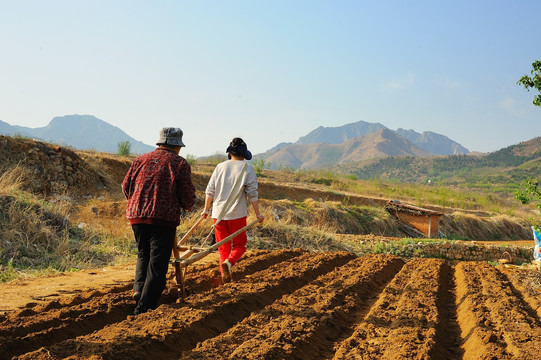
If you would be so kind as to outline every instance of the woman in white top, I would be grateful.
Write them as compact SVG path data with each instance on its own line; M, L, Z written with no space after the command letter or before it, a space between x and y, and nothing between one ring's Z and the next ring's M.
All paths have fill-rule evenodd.
M260 223L265 219L259 212L258 201L258 187L257 178L254 168L243 160L250 160L252 155L244 141L240 138L234 138L227 149L228 160L217 165L206 188L205 206L202 215L206 219L211 204L213 204L211 217L216 225L215 230L216 243L220 241L236 231L246 226L249 202L251 204ZM241 257L246 251L247 236L245 231L231 240L219 247L220 267L223 283L231 282L231 268Z

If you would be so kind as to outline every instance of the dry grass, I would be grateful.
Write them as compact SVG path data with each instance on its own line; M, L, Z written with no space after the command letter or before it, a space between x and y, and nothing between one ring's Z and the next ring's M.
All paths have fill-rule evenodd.
M528 239L532 236L527 222L522 220L505 215L499 215L492 217L481 217L470 214L455 212L450 215L444 215L440 220L440 226L447 238L456 239L499 240L515 240Z
M20 191L24 189L24 184L28 183L28 179L29 177L26 169L22 164L17 164L13 166L5 166L0 169L0 188L2 193L11 193L15 191Z
M340 233L361 234L377 233L386 234L391 233L398 234L398 227L385 211L367 208L356 207L352 210L337 202L318 201L309 198L302 202L294 202L287 200L272 201L266 200L260 200L260 213L265 216L265 221L249 230L250 240L248 246L252 248L265 249L291 248L299 247L319 251L345 250L345 248L340 242L335 240L334 234ZM208 219L200 224L195 230L187 243L192 245L209 246L213 240L207 238L212 228L212 220ZM197 221L201 212L196 212L188 215L182 222L177 232L179 240ZM253 212L249 212L248 223L253 219Z
M76 225L80 223L72 223L74 210L73 204L67 195L47 199L43 199L24 191L20 190L22 177L16 167L14 171L4 172L0 179L0 184L7 184L0 195L0 229L2 233L0 240L0 281L8 281L15 278L61 271L72 271L87 268L94 268L121 261L133 253L129 241L125 238L113 235L111 224L106 230L98 227L81 229Z
M479 210L497 214L504 213L523 218L531 217L533 206L522 206L511 193L507 194L492 192L488 189L483 191L466 188L444 186L433 184L413 184L383 181L378 179L370 180L362 180L345 176L340 176L327 170L308 170L285 171L263 170L263 178L268 181L273 180L283 184L292 183L308 187L313 187L317 184L329 184L325 186L321 185L319 187L324 187L329 191L336 191L356 194L369 197L400 200L422 207L428 205L467 210Z
M4 234L0 241L0 276L7 274L7 279L36 269L40 271L61 271L99 266L134 258L134 245L132 229L125 217L125 201L120 191L120 184L132 159L99 153L85 152L79 153L90 173L100 177L107 186L83 198L72 198L67 192L62 196L45 198L25 191L32 178L22 164L0 170L0 188L4 191L0 208L0 226ZM344 245L335 234L371 234L379 236L402 237L396 221L381 207L354 205L336 190L352 192L364 197L385 195L391 198L412 199L411 203L419 205L416 198L425 188L418 188L411 191L395 189L395 184L356 181L349 179L336 178L332 174L303 172L272 172L265 170L262 179L277 182L271 190L276 192L272 198L282 200L261 199L259 206L266 222L249 230L249 247L267 249L300 247L315 250L344 250ZM444 216L440 227L456 238L493 239L519 237L524 227L528 232L524 238L531 238L526 222L509 216L500 215L489 218L480 218L463 212ZM193 166L194 182L198 189L199 207L204 196L202 192L214 165L197 165ZM212 230L212 222L209 218L197 228L190 240L191 244L201 244ZM177 232L179 239L200 217L200 208L185 216ZM324 200L344 198L343 202ZM253 217L253 212L250 208L249 222ZM286 196L278 196L282 191Z
M98 232L108 234L113 237L133 239L133 234L129 222L125 217L125 213L126 201L111 201L107 199L93 197L80 202L71 216L73 222L85 228L93 229Z

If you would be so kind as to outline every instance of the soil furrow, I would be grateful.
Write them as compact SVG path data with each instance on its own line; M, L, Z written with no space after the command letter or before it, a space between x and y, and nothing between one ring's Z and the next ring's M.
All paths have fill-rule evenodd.
M128 298L129 290L132 286L123 286L120 291L112 291L107 293L101 292L95 298L87 297L85 302L79 302L74 305L67 304L63 307L49 307L49 303L43 305L32 309L26 309L9 315L7 319L0 326L0 337L22 337L34 332L45 330L53 327L57 327L93 312L97 309L101 308L105 306L112 308L118 305L122 305ZM29 310L34 314L28 317ZM20 313L24 313L27 315L22 317ZM59 304L56 300L54 303Z
M61 301L52 301L31 309L29 308L10 315L0 326L0 358L9 357L32 351L43 346L48 346L78 336L89 334L106 326L126 319L126 316L132 313L134 305L131 295L132 284L108 288L107 291L94 291ZM255 252L238 263L236 274L238 278L242 278L249 274L263 269L267 266L278 263L299 255L306 251L298 249L272 252L267 251ZM192 292L203 292L218 286L219 275L216 264L197 265L193 266L191 275L187 280L187 288ZM164 294L159 303L167 304L175 301L177 297Z
M499 267L498 269L505 274L512 284L515 289L515 293L520 294L533 311L532 316L536 318L538 322L541 321L541 292L532 288L532 286L527 286L526 283L531 283L534 281L529 281L533 273L535 276L535 272L528 271L521 269L511 269L504 267Z
M529 296L516 288L514 284L504 272L497 270L500 274L501 281L508 286L510 291L511 297L514 297L519 302L521 306L524 310L526 314L526 318L530 319L531 323L532 323L537 330L537 328L541 329L541 322L538 316L539 306L540 301L528 301Z
M0 339L0 358L8 358L34 350L42 346L46 346L78 336L88 334L109 324L124 320L133 307L133 301L130 296L131 292L123 288L111 288L109 292L99 292L99 296L94 298L85 296L86 302L74 301L76 305L58 308L59 301L55 301L44 305L32 310L35 316L19 318L16 313L11 315L1 326L2 332ZM47 311L38 312L42 309L51 309Z
M177 301L174 277L170 277L158 309L133 317L132 283L124 279L122 287L108 279L100 290L78 290L59 295L59 286L55 287L54 301L27 304L22 310L3 316L0 323L0 359L108 359L131 360L157 358L168 360L187 359L392 359L537 359L541 345L541 315L537 275L524 268L492 266L485 262L460 262L452 269L441 259L414 259L408 262L391 255L370 255L359 257L347 252L310 253L302 249L273 251L254 251L244 257L233 269L234 282L222 286L216 258L190 266L186 283L188 297Z
M463 339L464 358L469 359L488 359L493 356L497 359L507 359L511 358L506 349L505 343L498 337L494 330L494 326L489 322L489 311L485 305L481 292L480 281L481 283L480 275L475 269L476 263L466 266L466 263L461 263L455 267L455 282L457 285L457 317L461 330L461 335Z
M440 286L437 297L438 315L438 319L436 327L436 344L429 353L431 359L443 359L447 360L458 359L462 359L464 351L461 347L462 341L460 327L457 320L456 285L454 281L454 268L445 265L441 267Z
M370 359L406 359L417 358L422 359L431 358L437 343L436 329L438 328L439 313L438 302L442 272L448 271L447 266L443 260L435 259L415 259L405 265L385 289L363 321L358 325L351 337L344 341L336 351L335 359L365 358Z
M278 251L260 250L258 251L252 250L250 254L243 257L233 268L232 276L234 281L239 281L256 272L264 270L271 266L307 252L306 250L298 249L287 249ZM218 263L210 263L205 265L196 265L188 267L186 285L186 291L188 295L207 291L222 285L221 277L219 272ZM171 280L175 274L171 272ZM170 282L171 287L174 287L173 283Z
M196 344L227 330L252 312L257 311L272 303L285 294L292 292L313 280L354 258L350 253L322 253L320 254L305 254L294 258L287 262L278 264L244 279L213 290L205 294L196 294L187 298L180 304L162 305L158 309L109 326L92 334L65 341L54 345L47 349L23 355L19 358L34 359L59 359L74 355L80 358L109 359L145 359L152 358L175 359L181 356L183 352L191 350Z
M125 295L120 303L114 304L114 308L100 306L92 311L85 311L77 315L73 318L65 319L59 319L57 324L51 324L48 328L30 333L24 336L8 337L3 338L0 347L0 358L8 358L34 350L43 346L47 346L72 338L98 330L110 324L124 320L128 312L133 308L132 301Z
M355 318L354 314L366 304L366 298L375 296L383 287L399 270L403 263L401 259L391 256L375 255L355 259L327 274L320 277L295 292L283 297L257 314L253 314L225 333L204 342L182 359L221 359L230 358L253 359L305 359L324 358L323 353L333 347L333 343L343 332L348 330Z
M464 333L470 332L477 336L469 336L465 344L465 355L475 354L496 356L500 358L532 359L538 357L541 346L541 328L535 318L530 315L531 310L521 297L516 296L507 278L493 266L482 262L467 262L457 265L457 280L459 273L463 281L459 294L459 301L467 306L459 308L459 321L462 312L464 318L468 317L467 321L461 321ZM481 344L486 344L483 349ZM499 353L494 353L495 349Z

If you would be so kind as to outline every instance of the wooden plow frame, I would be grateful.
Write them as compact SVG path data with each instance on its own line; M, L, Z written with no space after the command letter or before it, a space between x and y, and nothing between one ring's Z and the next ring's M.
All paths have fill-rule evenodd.
M217 249L224 244L250 228L260 221L258 219L254 220L242 228L218 242L206 248L194 246L181 246L186 241L196 228L205 218L202 216L178 242L176 241L173 247L173 263L175 271L175 277L176 283L180 288L180 292L179 297L186 298L186 292L185 283L188 266L202 259ZM209 237L215 229L215 223L209 233Z

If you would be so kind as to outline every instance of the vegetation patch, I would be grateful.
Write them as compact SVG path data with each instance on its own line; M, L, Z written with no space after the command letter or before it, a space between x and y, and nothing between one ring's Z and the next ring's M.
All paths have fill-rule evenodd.
M134 253L132 246L124 240L116 238L88 229L81 229L71 224L68 218L69 204L46 202L40 200L27 193L20 193L16 196L8 195L0 195L0 227L2 234L0 241L0 281L9 281L23 274L29 275L67 271L75 271L85 268L94 268L110 264Z
M458 186L447 186L428 176L416 184L372 178L364 181L360 175L350 174L342 175L330 170L311 171L286 169L282 171L269 170L267 164L261 161L255 163L260 176L265 179L260 188L260 209L266 221L250 230L249 247L259 249L294 248L300 247L316 251L350 250L359 253L385 252L406 257L447 257L451 259L480 256L478 248L465 251L426 249L431 245L419 239L402 239L405 235L397 223L382 207L389 198L424 207L429 206L445 213L440 220L440 231L449 239L510 240L531 238L530 222L532 205L523 207L529 212L526 217L515 201L492 191L489 182L478 182L478 186L486 185L483 191L470 191ZM133 258L135 245L129 224L125 218L125 200L119 189L132 157L88 151L60 150L53 145L26 139L0 138L0 151L6 160L0 170L0 188L4 190L0 207L0 225L4 235L0 240L0 271L3 281L33 272L67 271L106 265ZM192 166L199 207L202 203L209 175L222 157L205 161L188 157ZM190 240L190 244L208 246L212 224L210 220L200 225ZM379 244L342 241L341 235L393 237ZM201 213L196 209L183 219L177 233L180 238L195 222ZM394 159L394 163L404 161L414 171L421 171L425 166L413 159ZM456 167L473 160L463 157L452 158ZM511 153L515 162L520 154ZM532 162L524 171L536 166ZM464 210L451 212L451 207ZM495 169L494 176L502 172Z

